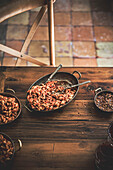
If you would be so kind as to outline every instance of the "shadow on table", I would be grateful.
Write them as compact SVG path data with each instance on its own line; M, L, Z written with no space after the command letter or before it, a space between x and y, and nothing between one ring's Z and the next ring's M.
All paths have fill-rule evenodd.
M92 108L89 109L89 112L92 114L94 114L92 115L100 119L107 119L107 120L112 118L113 114L113 113L110 113L102 111L97 108L93 102L92 104Z

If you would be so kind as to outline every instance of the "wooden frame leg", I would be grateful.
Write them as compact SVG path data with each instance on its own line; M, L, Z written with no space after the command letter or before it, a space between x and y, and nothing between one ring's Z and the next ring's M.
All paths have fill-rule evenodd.
M49 31L49 45L50 59L50 65L56 66L55 65L55 51L54 36L54 23L53 8L53 0L48 0L48 19L49 25L48 23Z
M48 66L48 65L39 61L32 57L30 57L30 56L20 52L11 48L4 45L0 44L0 51L4 51L5 52L12 55L21 59L23 59L35 64L42 66Z
M34 35L37 29L42 18L46 12L47 10L47 6L43 6L40 10L36 18L35 19L35 20L29 32L29 34L28 34L24 43L21 50L21 53L25 53ZM19 66L21 62L21 59L18 58L16 64L16 66Z
M42 7L37 16L35 20L27 37L25 41L21 50L21 52L18 51L8 47L1 44L0 45L0 50L8 53L19 58L19 61L17 58L17 62L16 65L20 65L21 58L22 59L23 59L38 65L45 66L47 66L47 64L41 62L36 60L36 59L33 58L28 55L25 54L26 51L36 31L41 20L47 9L47 6L48 6L48 19L49 35L49 44L50 60L50 65L55 66L55 53L54 36L54 24L53 7L53 0L48 0L48 5Z

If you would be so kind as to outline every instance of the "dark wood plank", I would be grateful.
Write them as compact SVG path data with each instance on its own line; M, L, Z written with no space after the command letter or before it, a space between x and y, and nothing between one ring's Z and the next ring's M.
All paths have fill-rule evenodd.
M43 170L47 169L47 170L51 169L53 170L58 168L58 169L62 170L67 169L65 170L74 169L80 169L78 170L90 169L94 170L94 151L96 148L97 147L95 143L91 142L88 140L87 142L85 141L78 143L80 142L76 142L70 143L71 142L65 143L38 143L40 142L31 144L27 143L24 145L23 150L22 150L18 153L17 154L14 161L13 170L16 166L16 169L19 170L21 167L21 170L24 170L25 168L29 170L34 169L39 170L37 169ZM25 166L20 166L23 165Z
M52 67L51 68L25 67L0 67L0 72L5 75L5 88L11 88L16 91L16 95L20 100L22 104L22 112L19 118L13 123L7 126L0 127L0 131L1 131L7 134L14 140L17 148L17 138L21 139L23 143L23 147L21 151L16 154L14 160L12 167L12 170L52 170L56 169L61 170L72 170L70 169L79 170L94 170L94 158L95 150L100 143L104 142L107 138L108 134L107 133L108 127L113 118L113 114L104 114L96 109L94 102L94 90L99 87L103 89L113 90L113 68L62 68L61 71L72 73L75 70L81 72L82 76L81 80L78 81L81 82L88 80L93 81L89 84L81 86L77 95L73 101L67 106L63 109L59 111L54 112L47 114L38 114L30 113L24 106L25 102L25 98L27 90L32 83L41 77L54 71L56 69ZM79 75L75 74L77 77Z
M0 74L0 93L3 93L4 91L5 80L5 76L1 71Z

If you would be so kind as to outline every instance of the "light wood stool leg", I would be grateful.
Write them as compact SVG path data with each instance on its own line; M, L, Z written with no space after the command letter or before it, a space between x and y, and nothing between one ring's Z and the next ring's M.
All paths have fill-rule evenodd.
M14 56L24 60L26 60L32 63L42 66L46 66L48 65L44 63L39 61L32 57L28 55L22 53L18 51L4 45L0 44L0 51L3 51Z
M39 12L36 18L35 19L35 20L30 30L28 35L27 36L25 41L21 50L21 53L25 53L34 35L37 29L42 18L46 12L47 10L47 6L43 6ZM18 58L16 64L16 66L19 66L21 62L21 59Z
M49 25L48 23L49 31L49 45L50 59L50 65L56 66L55 65L55 51L54 36L54 23L53 8L53 0L48 0L48 21Z

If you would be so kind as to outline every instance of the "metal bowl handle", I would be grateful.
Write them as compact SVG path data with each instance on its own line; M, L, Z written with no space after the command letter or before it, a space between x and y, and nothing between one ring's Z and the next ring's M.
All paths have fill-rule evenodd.
M18 140L19 148L14 151L17 152L21 150L22 146L22 142L19 138Z
M30 112L32 112L32 110L30 110L24 103L24 107Z
M100 88L98 88L94 91L96 95L99 91L102 91L102 88L98 87Z
M74 76L74 73L78 73L79 77L78 79L81 79L81 73L77 71L73 71L72 75L73 74Z
M15 94L16 93L13 89L7 88L6 91L10 91L14 93Z

